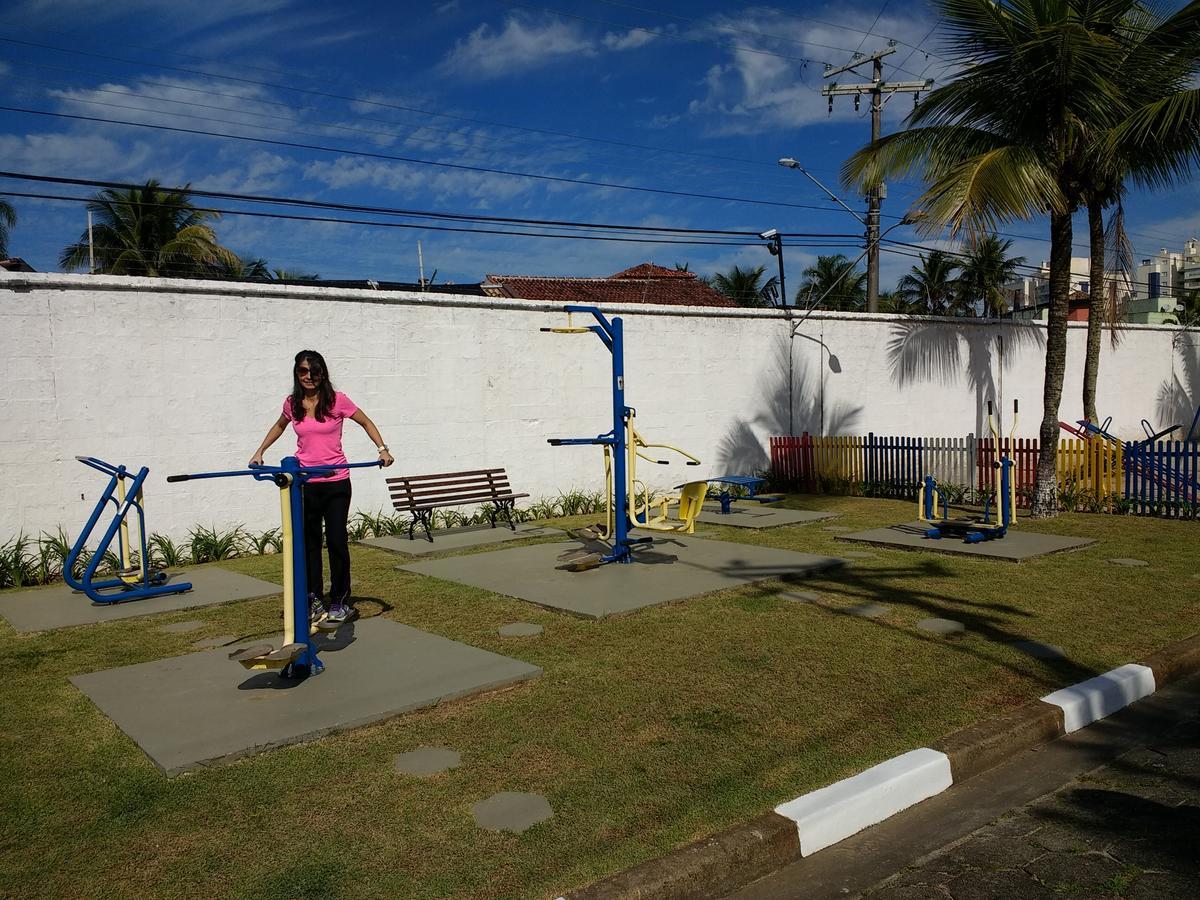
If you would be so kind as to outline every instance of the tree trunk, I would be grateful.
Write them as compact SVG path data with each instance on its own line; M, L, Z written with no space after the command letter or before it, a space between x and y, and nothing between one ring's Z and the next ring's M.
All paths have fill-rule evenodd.
M1096 406L1096 389L1100 360L1102 327L1107 317L1107 301L1104 275L1105 257L1105 240L1102 205L1099 201L1092 199L1087 204L1090 247L1089 302L1088 326L1082 400L1085 419L1094 424L1100 423Z
M1056 463L1059 432L1058 416L1064 378L1066 357L1067 317L1069 308L1070 269L1072 246L1072 218L1070 212L1051 214L1051 239L1048 323L1047 327L1042 420L1039 435L1040 442L1036 482L1031 514L1035 518L1049 518L1058 513L1058 497Z

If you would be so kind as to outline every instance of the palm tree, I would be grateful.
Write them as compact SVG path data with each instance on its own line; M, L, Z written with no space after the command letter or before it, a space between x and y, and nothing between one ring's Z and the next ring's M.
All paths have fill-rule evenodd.
M221 246L208 222L219 217L219 213L193 208L187 186L178 190L163 188L152 178L145 185L124 190L106 189L94 196L87 207L96 217L93 234L97 272L109 274L169 277L201 277L215 265L236 266L240 262L233 252ZM89 265L89 235L85 231L78 242L62 250L60 263L67 271L83 268Z
M961 268L959 283L963 298L972 309L977 301L982 301L983 315L998 318L1002 316L1006 309L1003 292L1004 285L1016 279L1018 268L1024 264L1025 257L1008 257L1007 253L1012 244L1012 240L1002 240L993 234L971 241Z
M260 257L253 257L237 255L230 260L226 259L219 260L208 267L209 273L223 278L238 279L269 279L271 275L266 260Z
M9 202L0 199L0 258L8 259L8 248L7 243L9 230L15 226L17 222L17 216L15 210Z
M717 291L739 305L745 307L765 307L770 305L766 295L777 287L777 279L773 277L764 283L762 281L765 265L743 270L736 266L727 273L718 273L713 276L711 286Z
M933 315L945 315L953 313L959 296L957 274L960 264L948 253L935 249L920 256L920 265L915 265L899 280L896 293L911 306L914 313Z
M919 202L928 231L938 226L972 237L993 230L996 223L1050 213L1049 307L1039 457L1032 513L1039 517L1057 513L1056 462L1059 407L1064 379L1073 212L1087 199L1096 135L1159 140L1183 154L1154 172L1162 180L1179 175L1196 151L1200 103L1180 87L1166 107L1147 104L1139 113L1122 71L1120 44L1089 29L1102 4L1085 5L1081 0L937 0L944 30L950 35L950 53L961 66L959 78L933 92L909 118L909 128L865 147L845 163L845 182L862 188L916 169L927 183ZM1194 2L1155 26L1153 42L1164 53L1196 56L1200 51L1200 3Z
M296 269L276 268L271 270L267 277L280 281L293 280L320 280L319 274L315 273L307 273Z
M821 308L845 311L859 311L865 308L867 273L857 268L855 263L842 254L827 256L818 256L816 263L802 271L803 281L796 295L795 301L798 306L808 306L815 303Z

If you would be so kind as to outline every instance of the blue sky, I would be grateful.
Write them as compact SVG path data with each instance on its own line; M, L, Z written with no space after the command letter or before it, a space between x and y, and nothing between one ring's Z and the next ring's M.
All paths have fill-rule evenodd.
M780 156L795 156L838 195L837 167L870 136L867 107L839 97L831 116L820 93L823 67L897 42L884 73L890 79L942 78L948 71L930 9L910 2L751 5L659 0L549 0L545 5L491 0L333 4L300 0L105 0L17 0L0 13L0 68L7 107L246 136L260 143L24 113L0 112L0 169L24 173L124 182L158 181L206 189L438 212L660 227L751 231L860 233L863 227L803 176L775 164ZM603 276L646 260L708 274L735 265L775 265L763 246L596 242L225 216L215 225L222 243L279 267L317 272L328 278L417 279L417 240L437 281L478 282L488 273ZM1200 232L1200 181L1195 179L1170 191L1131 194L1125 208L1138 258ZM20 218L8 248L42 271L56 271L60 249L78 238L86 223L82 204L10 197ZM1029 263L1047 258L1044 221L1005 227ZM842 251L795 244L785 249L790 294L816 254ZM1 189L83 197L93 189L0 180ZM885 227L905 211L915 185L891 184L884 207ZM896 130L912 107L912 96L896 94L884 108L884 131ZM880 287L889 289L914 260L885 252ZM1076 222L1077 255L1087 255L1084 221ZM261 140L322 145L333 152L272 145ZM493 170L548 176L559 181L500 174Z

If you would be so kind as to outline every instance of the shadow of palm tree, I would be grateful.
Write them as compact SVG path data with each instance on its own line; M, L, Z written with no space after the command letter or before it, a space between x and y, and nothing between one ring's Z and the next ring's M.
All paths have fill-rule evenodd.
M784 435L807 431L819 433L847 433L857 423L862 411L860 406L851 407L825 397L824 378L842 373L840 368L826 363L826 353L832 359L836 359L822 341L813 341L818 345L810 351L805 343L780 334L774 343L773 364L759 384L760 408L747 418L736 417L718 446L719 462L726 472L751 473L766 470L770 464L769 454L760 435Z
M1013 322L979 324L949 320L917 319L894 324L886 352L893 383L902 388L931 382L946 386L964 383L974 392L976 413L973 434L980 435L985 427L985 401L1000 399L998 377L1011 366L1019 351L1029 348L1045 349L1045 331L1037 324Z
M1185 439L1189 436L1184 433L1193 420L1200 402L1200 334L1195 331L1181 331L1174 337L1173 346L1176 362L1171 378L1163 382L1158 391L1156 410L1159 427L1175 424L1182 425L1181 430L1168 439ZM1200 439L1200 434L1192 433L1191 439Z

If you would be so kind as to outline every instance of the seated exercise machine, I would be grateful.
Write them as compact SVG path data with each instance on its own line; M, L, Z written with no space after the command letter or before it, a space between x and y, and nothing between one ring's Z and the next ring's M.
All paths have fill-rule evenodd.
M339 468L382 467L382 461L344 464L336 467L305 468L295 457L285 457L279 466L254 466L244 470L174 475L167 477L168 483L196 479L250 476L257 481L271 481L278 487L281 513L283 569L283 601L284 631L281 645L261 644L234 651L229 657L249 670L278 670L281 677L299 679L318 674L325 668L312 637L319 631L335 632L341 623L330 623L323 619L310 625L307 574L303 530L303 507L302 484L311 478L328 476Z
M754 476L728 475L709 477L708 483L723 485L716 497L720 505L719 514L728 515L733 513L732 504L738 501L750 501L762 504L779 502L784 499L782 495L772 495L758 496L757 491L765 482L765 478ZM734 493L738 489L742 489L740 493Z
M1012 461L1004 451L998 427L990 399L987 404L989 425L998 457L993 463L994 485L993 495L985 504L982 517L972 516L948 519L949 506L932 476L926 476L920 488L918 500L918 515L920 520L935 526L926 531L925 538L939 539L945 536L961 537L965 543L976 543L1004 538L1009 527L1016 525L1016 485L1011 476ZM1014 400L1013 407L1014 413L1008 441L1011 445L1016 429L1018 413L1018 401ZM991 504L994 498L996 506L995 521L991 517Z
M186 582L167 584L167 573L150 567L144 516L143 486L150 470L142 466L135 475L124 465L114 465L94 457L75 456L78 461L109 476L109 480L82 532L72 547L63 566L64 581L72 588L85 594L96 604L109 604L189 591L193 586ZM74 577L78 561L92 532L111 501L115 507L115 515L80 578ZM114 579L95 581L96 573L115 536L118 542L119 568ZM136 510L140 549L135 563L132 555L128 516L131 510Z
M668 450L683 456L687 466L700 466L700 460L680 448L668 444L648 442L635 428L636 411L625 404L623 321L618 316L609 321L596 306L565 306L569 321L566 327L544 328L540 331L563 334L595 333L610 352L612 359L612 396L613 426L610 431L592 438L554 438L547 440L552 446L601 445L604 450L606 514L605 525L572 532L576 537L611 542L610 552L570 551L561 558L570 570L581 571L612 562L627 563L634 561L633 547L653 542L652 537L630 537L631 530L638 528L659 532L693 533L695 521L707 492L707 481L696 481L681 485L679 495L654 498L646 484L637 478L637 458L661 465L669 465L669 461L646 452L652 449ZM573 313L589 314L596 320L594 325L576 326L571 322ZM673 506L678 508L674 518L670 513Z

